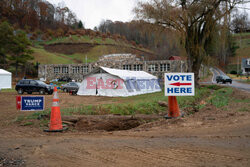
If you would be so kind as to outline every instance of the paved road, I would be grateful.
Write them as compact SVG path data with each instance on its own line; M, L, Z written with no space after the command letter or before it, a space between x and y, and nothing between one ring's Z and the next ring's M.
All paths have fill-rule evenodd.
M250 84L245 84L238 82L234 80L233 80L232 84L226 83L228 84L222 84L228 86L229 86L243 90L250 92ZM227 76L224 72L217 68L210 68L211 72L212 70L213 75L212 82L213 84L217 84L216 81L216 76L220 75L224 75Z

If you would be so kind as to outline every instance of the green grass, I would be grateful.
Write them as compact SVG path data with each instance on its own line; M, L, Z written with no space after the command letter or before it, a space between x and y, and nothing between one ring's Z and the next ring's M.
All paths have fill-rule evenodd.
M238 47L239 45L241 49L242 49L246 48L250 46L250 38L246 39L242 39L241 42L239 38L236 43L237 43Z
M27 117L23 115L19 115L19 117L18 115L14 121L17 122L21 122L28 119L27 118Z
M80 115L113 114L127 115L142 114L157 114L162 112L166 112L165 108L158 105L158 101L168 101L168 97L164 96L164 92L163 91L161 92L157 92L157 93L138 95L139 96L122 97L114 98L113 101L116 104L108 104L93 106L95 105L79 106L66 108L62 108L61 111L63 115L73 115L75 114ZM200 107L199 104L195 104L195 102L203 98L209 94L210 90L206 87L202 87L202 88L196 90L196 96L184 97L177 97L180 108L192 107L194 105L198 105L198 109Z
M250 105L248 108L244 107L241 108L237 111L240 112L250 112L250 107L249 109Z
M35 52L31 55L34 56L34 62L38 62L42 64L70 64L74 61L70 58L69 58L66 56L54 53L47 52L47 51L42 48L36 48L32 47L32 50Z
M236 71L237 73L237 64L229 64L231 65L227 65L226 68L226 73L228 74L232 71ZM240 68L239 70L241 70Z
M26 122L23 124L21 125L24 126L29 126L35 124L32 122L28 122L30 121Z
M62 84L65 84L69 82L61 81L57 81L59 82L49 82L52 83L55 85L60 87Z
M222 88L220 89L215 91L212 96L209 100L209 104L210 103L218 108L223 107L227 105L228 105L228 104L230 100L230 96L233 92L233 89L231 88Z
M238 57L239 59L239 63L241 64L242 57L243 58L248 58L250 54L250 33L243 33L241 34L242 38L241 43L241 47L236 50L236 56L230 58L229 63L230 64L236 64L234 65L238 64ZM232 36L237 37L235 39L237 46L240 46L240 34L235 34ZM229 72L233 70L236 71L236 67L234 66L229 67L231 66L227 67L227 71L229 71Z
M233 37L246 36L250 35L250 33L248 32L244 33L239 33L233 34Z
M239 82L247 84L250 84L250 79L246 80L243 80L239 81Z
M158 101L167 101L168 97L164 96L164 92L156 92L158 93L147 94L136 96L126 97L114 98L114 102L118 102L114 104L92 105L85 105L87 106L82 105L78 106L65 108L61 108L61 115L88 115L111 114L129 115L140 114L157 114L162 112L166 112L165 108L158 105ZM177 97L180 108L184 108L188 106L192 106L196 100L201 99L209 93L209 89L206 87L204 87L196 90L196 96L190 97ZM36 112L31 114L27 116L21 116L17 117L16 122L20 122L24 120L31 120L35 119L42 120L47 118L51 111L48 109L41 112Z
M6 92L4 93L9 92L16 92L15 88L11 88L13 89L1 89L0 93L2 92Z
M114 104L90 105L81 105L64 108L61 108L61 115L96 115L115 114L124 115L147 114L157 114L166 112L166 108L158 105L158 101L167 101L168 97L164 96L164 91L150 94L145 94L136 96L126 97L113 98ZM206 106L207 104L211 104L218 108L224 107L224 106L228 105L231 100L237 101L230 96L234 90L232 88L222 87L215 85L211 85L209 86L205 86L200 88L196 90L195 96L185 96L177 97L178 103L180 108L185 111L192 107L194 112L199 110ZM27 116L20 115L20 116L16 118L16 122L23 122L26 120L40 120L40 126L47 126L48 122L48 117L51 111L52 110L48 109L41 112L36 112L31 114ZM200 104L200 100L206 100L207 103ZM246 102L249 102L247 98ZM237 100L241 103L242 101Z
M59 54L62 56L72 61L73 64L73 62L76 63L86 63L86 55L87 57L87 63L89 63L94 62L98 60L99 56L96 58L91 57L89 54L77 53L69 55L63 54Z
M250 98L242 99L238 99L234 98L234 100L233 98L234 102L239 103L250 103Z
M31 55L34 56L34 62L38 62L42 64L71 64L82 63L86 63L86 56L87 58L87 63L89 63L96 62L100 57L101 56L109 54L120 53L124 53L131 52L131 48L119 46L101 45L96 45L96 46L90 49L89 52L85 53L76 53L69 55L58 53L54 53L46 51L43 47L32 47L32 50L35 52Z
M84 63L86 62L85 58L87 55L87 63L96 62L99 58L101 56L109 54L120 53L124 53L131 52L131 49L138 49L142 51L148 52L152 52L144 48L137 48L134 46L122 40L118 40L116 41L110 38L106 38L105 40L99 37L95 37L91 39L90 36L78 36L74 35L70 37L53 38L52 40L48 41L33 41L33 47L31 47L34 52L33 54L34 58L34 62L38 62L42 64L65 64L80 63ZM60 53L55 53L49 52L44 49L43 45L55 44L57 43L82 43L97 44L92 48L91 48L89 52L85 53L76 53L69 55L64 54Z

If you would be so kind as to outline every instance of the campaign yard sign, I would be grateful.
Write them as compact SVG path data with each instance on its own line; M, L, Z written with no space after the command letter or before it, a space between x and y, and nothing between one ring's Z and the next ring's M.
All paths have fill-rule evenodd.
M195 73L165 73L164 77L165 79L165 96L194 96L195 94L194 74Z
M45 104L44 99L44 97L42 96L21 96L21 109L19 110L24 111L43 111L44 109Z

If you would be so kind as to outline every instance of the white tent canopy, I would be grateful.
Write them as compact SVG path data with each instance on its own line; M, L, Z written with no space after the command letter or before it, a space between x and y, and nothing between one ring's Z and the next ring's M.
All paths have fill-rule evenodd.
M0 70L0 89L8 89L10 88L11 90L12 86L12 74L9 72L5 70L1 69Z
M114 69L104 67L100 67L85 76L82 82L77 94L79 95L88 96L105 96L114 97L123 96L123 97L156 92L162 91L161 90L157 77L143 71L133 71Z

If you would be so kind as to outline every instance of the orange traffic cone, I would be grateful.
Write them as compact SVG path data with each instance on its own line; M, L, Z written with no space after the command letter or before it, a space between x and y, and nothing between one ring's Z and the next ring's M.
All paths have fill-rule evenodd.
M57 87L55 85L54 90L53 102L59 102L59 98L57 90Z
M47 130L43 130L46 132L61 132L63 131L61 115L60 110L59 103L59 99L57 91L57 89L55 86L54 90L54 94L52 106L51 110L50 125L49 129Z
M169 112L168 110L168 115L165 116L166 119L176 118L182 116L182 115L179 108L178 103L176 96L169 96L168 99L168 108Z

